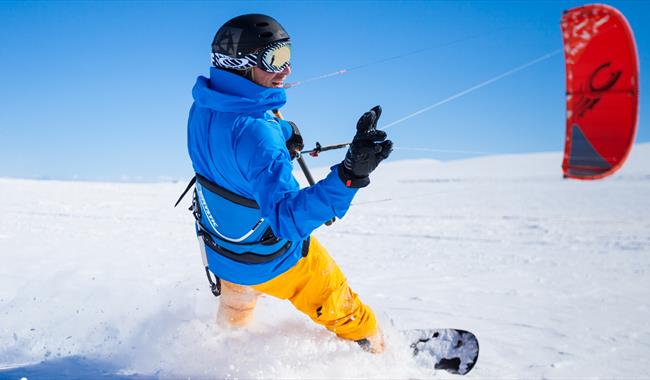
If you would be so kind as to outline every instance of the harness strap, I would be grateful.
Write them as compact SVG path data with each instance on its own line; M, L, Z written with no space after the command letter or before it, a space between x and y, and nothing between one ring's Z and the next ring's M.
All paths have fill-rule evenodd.
M242 196L226 189L209 180L201 175L197 173L196 178L199 184L206 188L210 191L236 204L250 208L256 209L260 208L256 201Z
M205 230L200 223L197 223L198 229L198 234L200 238L207 246L220 255L237 262L249 264L260 264L269 262L285 253L291 246L292 242L288 241L277 251L267 255L258 254L253 252L249 252L235 253L217 244L212 237L209 231Z
M187 193L191 187L195 184L196 180L196 176L194 176L190 181L186 188L180 196L176 203L175 203L174 207L176 207L181 201Z
M197 173L189 182L187 186L178 199L174 206L175 207L178 205L193 185L197 182L210 191L236 204L250 208L258 209L260 208L256 201L242 196L226 189L214 183Z
M199 245L201 253L203 264L205 268L206 275L210 285L211 292L215 297L219 297L221 294L221 281L218 276L214 275L215 280L212 279L211 271L210 271L208 263L207 255L205 247L205 242L201 237L199 240Z

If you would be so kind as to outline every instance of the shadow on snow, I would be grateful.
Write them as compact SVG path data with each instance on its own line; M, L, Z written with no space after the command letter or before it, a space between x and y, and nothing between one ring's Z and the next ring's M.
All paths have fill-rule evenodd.
M48 360L37 363L32 363L5 369L0 369L0 378L6 378L19 379L23 378L30 379L46 379L51 380L62 379L71 380L80 379L125 380L144 380L157 379L158 377L154 375L124 374L119 374L121 368L115 364L105 360L88 358L81 356L70 356L52 360Z

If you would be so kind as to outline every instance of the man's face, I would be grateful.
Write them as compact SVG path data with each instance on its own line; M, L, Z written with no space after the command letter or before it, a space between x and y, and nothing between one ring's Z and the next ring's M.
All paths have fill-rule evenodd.
M281 72L277 73L273 73L267 72L263 70L258 67L253 67L252 77L253 81L259 85L264 87L271 88L281 88L284 86L284 82L285 78L289 76L291 72L290 64Z

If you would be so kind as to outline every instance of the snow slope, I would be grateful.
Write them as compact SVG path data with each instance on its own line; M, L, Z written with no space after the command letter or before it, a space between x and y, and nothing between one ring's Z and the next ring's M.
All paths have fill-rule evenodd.
M363 354L355 344L341 341L293 310L288 303L268 298L260 301L253 326L241 331L225 331L213 323L217 302L207 287L187 206L171 208L185 183L121 184L0 179L0 379L43 378L410 378L451 377L444 373L421 370L410 359L397 330L418 327L460 327L476 332L481 343L481 358L469 378L647 378L650 345L650 144L636 145L626 166L617 174L602 181L570 181L561 179L561 153L487 157L442 163L428 160L388 162L374 175L371 187L360 192L347 216L330 227L322 227L315 233L343 268L355 290L376 310L388 335L389 351L382 355Z

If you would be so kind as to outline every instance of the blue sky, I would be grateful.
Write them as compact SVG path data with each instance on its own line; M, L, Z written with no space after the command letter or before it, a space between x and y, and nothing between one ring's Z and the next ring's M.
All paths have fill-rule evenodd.
M153 180L161 178L188 178L193 174L186 150L186 114L191 104L191 90L197 75L207 75L211 40L219 26L230 18L245 13L266 13L281 21L293 40L293 73L289 81L305 79L343 69L366 65L346 74L308 83L287 91L288 101L282 112L300 126L308 148L317 141L327 145L351 140L358 116L376 104L383 105L382 126L561 47L559 21L563 10L584 4L576 1L534 2L182 2L0 2L0 177L12 177L105 180ZM515 153L562 150L564 138L564 65L562 55L556 56L389 129L397 148L391 159L428 158L446 160L475 156L471 154L417 151L413 148L473 152ZM644 91L646 80L643 69L650 60L650 1L615 1L610 3L625 14L635 33L641 69L641 106L637 142L650 142L650 132L644 126L644 116L650 105ZM342 159L345 151L335 151L307 161L313 167L329 165ZM379 63L368 64L423 48L422 52Z

